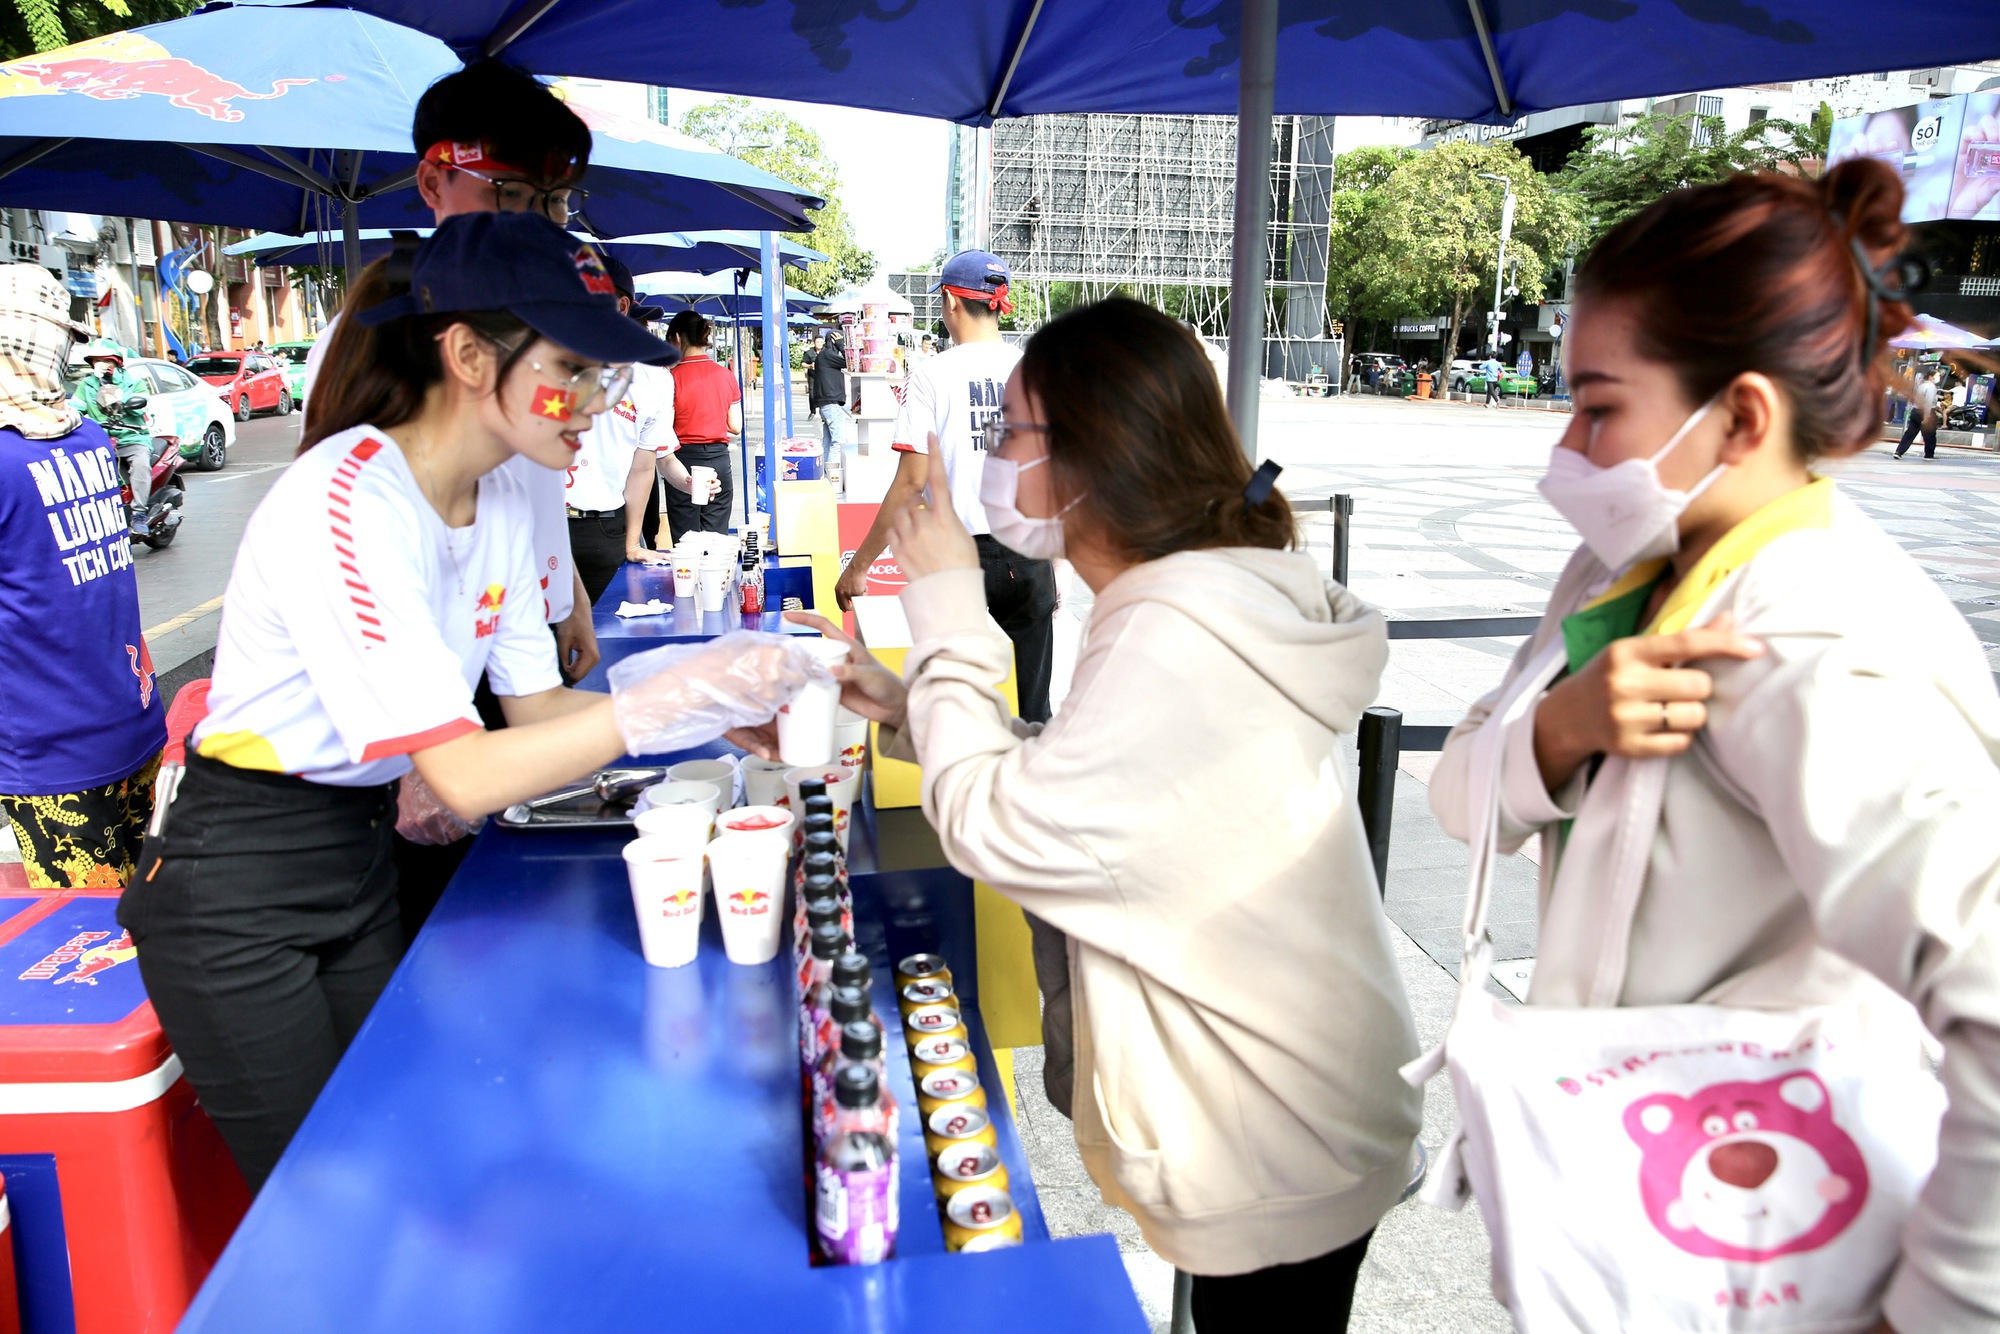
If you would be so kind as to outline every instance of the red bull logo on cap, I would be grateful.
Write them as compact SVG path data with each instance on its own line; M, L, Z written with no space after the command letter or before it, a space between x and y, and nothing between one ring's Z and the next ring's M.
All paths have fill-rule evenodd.
M577 252L574 261L577 273L587 291L595 295L617 296L617 291L614 282L595 249L588 244L583 244Z
M243 120L244 112L231 104L238 100L270 100L284 95L289 88L316 82L313 78L279 79L265 92L255 92L190 61L172 55L156 41L133 33L118 33L39 54L31 59L0 65L0 97L10 96L76 93L102 100L126 100L146 95L162 96L172 105L227 124Z
M53 979L56 984L77 983L96 986L96 975L136 958L136 949L128 930L112 940L108 931L84 931L74 936L19 975L19 980L30 981ZM62 976L55 976L73 963L73 970Z
M475 638L486 638L496 633L500 623L500 612L505 600L506 588L501 584L489 584L478 596L475 602Z

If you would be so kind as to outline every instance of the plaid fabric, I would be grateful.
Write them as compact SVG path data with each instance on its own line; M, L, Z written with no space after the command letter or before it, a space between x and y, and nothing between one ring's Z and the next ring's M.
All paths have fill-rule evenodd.
M80 329L69 320L70 295L48 271L32 263L0 264L0 428L11 427L30 439L57 439L76 429L81 417L69 400L65 376L70 348Z

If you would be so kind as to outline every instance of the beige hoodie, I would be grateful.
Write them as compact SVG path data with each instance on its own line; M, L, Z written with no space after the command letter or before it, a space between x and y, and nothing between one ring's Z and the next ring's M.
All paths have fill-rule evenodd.
M1407 1183L1421 1100L1395 1073L1417 1048L1346 768L1335 743L1373 697L1388 653L1381 615L1321 578L1305 554L1231 549L1178 554L1134 567L1099 592L1069 699L1041 732L1012 721L994 685L1011 667L1012 645L987 616L980 570L947 570L912 583L902 596L916 643L908 659L909 737L924 766L923 803L953 866L986 882L1069 935L1077 1035L1075 1125L1085 1164L1107 1200L1130 1211L1158 1254L1196 1275L1226 1275L1318 1257L1370 1231Z

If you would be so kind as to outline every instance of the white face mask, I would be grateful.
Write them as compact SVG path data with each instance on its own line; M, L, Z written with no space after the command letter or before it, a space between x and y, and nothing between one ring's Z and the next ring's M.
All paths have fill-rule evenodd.
M1690 416L1659 451L1649 458L1632 458L1602 469L1580 452L1557 444L1538 489L1607 567L1617 572L1638 561L1671 555L1679 548L1678 520L1685 509L1726 471L1726 465L1717 465L1690 492L1671 491L1661 480L1657 466L1707 414L1716 401L1712 399Z
M1032 518L1021 513L1017 507L1019 474L1048 462L1046 454L1023 465L990 453L984 461L980 485L980 497L992 536L1004 546L1030 559L1053 560L1064 556L1064 533L1061 516L1082 499L1078 496L1053 517Z

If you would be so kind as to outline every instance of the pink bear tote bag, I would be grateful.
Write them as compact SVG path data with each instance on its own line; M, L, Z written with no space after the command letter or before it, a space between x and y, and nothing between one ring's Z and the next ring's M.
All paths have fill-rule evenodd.
M1516 723L1562 664L1560 642L1524 672L1474 740L1471 792L1485 818L1472 854L1460 996L1445 1042L1403 1072L1415 1084L1448 1067L1461 1117L1424 1190L1428 1202L1454 1209L1476 1194L1492 1241L1494 1291L1522 1331L1868 1331L1897 1260L1901 1227L1933 1164L1943 1089L1920 1065L1916 1017L1877 1005L1772 1012L1701 1005L1617 1008L1630 932L1659 815L1668 760L1640 761L1623 774L1632 794L1612 885L1623 937L1606 942L1590 1007L1514 1006L1486 990L1493 960L1485 927L1496 850L1501 729Z

